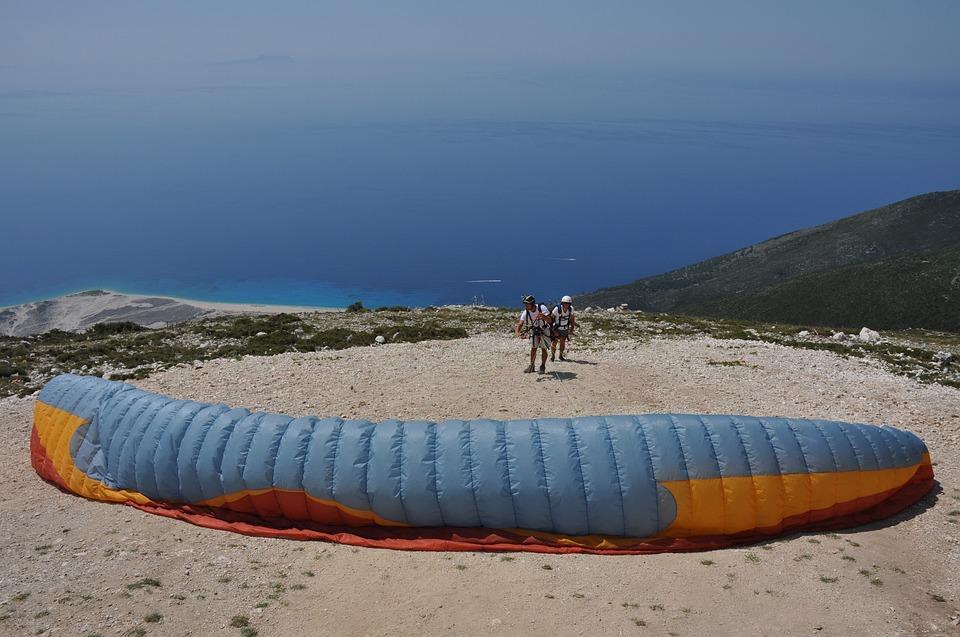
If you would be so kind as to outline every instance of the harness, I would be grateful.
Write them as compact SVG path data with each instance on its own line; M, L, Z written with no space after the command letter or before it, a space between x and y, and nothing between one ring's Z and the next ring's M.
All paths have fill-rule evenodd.
M570 319L573 313L573 308L572 304L568 313L564 314L562 306L559 304L555 306L555 311L557 311L558 317L556 325L557 329L567 330L570 322Z
M528 336L539 337L543 335L544 331L543 319L534 319L533 314L529 309L525 309L524 327L524 331ZM543 314L547 314L545 305L538 304L537 311Z

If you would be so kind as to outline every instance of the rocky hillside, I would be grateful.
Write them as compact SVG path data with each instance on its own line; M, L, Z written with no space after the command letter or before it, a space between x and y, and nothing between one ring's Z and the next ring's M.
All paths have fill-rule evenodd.
M578 306L626 304L636 309L759 320L855 327L866 323L880 328L924 328L960 331L960 190L926 194L819 226L798 231L668 273L578 296Z
M0 337L0 396L32 394L57 373L74 372L121 380L140 379L170 368L202 366L208 360L373 347L402 343L459 339L481 334L512 335L516 312L504 309L454 306L424 309L386 308L375 311L343 312L317 312L203 319L157 329L146 329L132 323L102 323L81 334L58 331L27 337ZM624 346L635 347L652 340L709 338L727 341L766 343L796 349L829 351L849 359L859 359L921 382L960 387L960 335L919 330L877 333L866 329L863 335L787 325L634 312L580 311L573 347L579 350ZM743 361L717 361L718 366L738 366ZM522 354L526 345L518 342L513 345Z

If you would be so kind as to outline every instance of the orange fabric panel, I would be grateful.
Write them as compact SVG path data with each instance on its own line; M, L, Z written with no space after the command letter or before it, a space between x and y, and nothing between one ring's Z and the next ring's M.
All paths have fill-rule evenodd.
M783 520L801 517L813 522L821 522L837 515L841 504L869 499L876 494L887 493L907 483L917 471L918 466L879 470L767 476L713 478L662 482L677 501L677 518L660 536L677 537L741 533L752 529L778 526ZM875 489L870 493L865 493L865 484ZM925 455L923 463L929 465L929 456ZM717 524L723 514L722 530Z
M34 466L41 475L74 493L92 499L113 502L133 501L139 504L145 504L151 501L145 496L137 492L111 489L97 480L93 480L76 468L70 453L70 442L77 429L87 422L70 413L36 401L33 432L36 436L37 444L42 451L37 451L37 456L42 456L40 468L34 461Z

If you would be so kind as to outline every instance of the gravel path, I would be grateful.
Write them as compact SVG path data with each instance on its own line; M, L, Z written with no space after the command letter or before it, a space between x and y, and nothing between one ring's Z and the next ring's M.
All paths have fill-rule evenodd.
M929 445L942 491L892 521L840 534L802 534L762 545L702 553L620 557L575 555L410 553L247 537L199 528L124 507L89 502L60 492L39 480L29 466L28 446L32 399L0 400L0 478L5 486L0 501L0 634L119 635L142 628L149 635L242 635L230 618L242 615L260 635L497 634L578 635L617 634L959 634L960 543L960 506L960 389L920 385L858 359L755 342L704 339L672 339L621 343L595 351L571 351L573 362L549 364L547 376L523 374L524 344L501 335L480 335L470 339L206 362L203 366L170 370L138 382L141 387L178 396L297 415L335 415L376 419L510 418L666 411L816 417L894 424L917 432Z

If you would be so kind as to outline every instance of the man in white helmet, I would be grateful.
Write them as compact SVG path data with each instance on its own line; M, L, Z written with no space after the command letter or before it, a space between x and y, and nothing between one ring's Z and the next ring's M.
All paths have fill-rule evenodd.
M553 336L551 344L551 361L554 361L558 344L559 342L559 357L560 361L567 361L564 356L566 343L568 338L572 337L575 327L575 313L572 304L572 298L568 295L564 295L561 300L561 303L552 310L553 324Z

